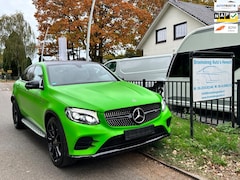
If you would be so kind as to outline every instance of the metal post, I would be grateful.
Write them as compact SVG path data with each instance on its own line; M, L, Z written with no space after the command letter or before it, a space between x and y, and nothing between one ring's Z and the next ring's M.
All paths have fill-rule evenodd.
M146 79L143 79L143 87L146 87Z
M45 43L48 32L50 26L48 25L47 29L46 30L46 31L43 42L42 47L41 58L41 62L43 62L43 56L45 45Z
M237 80L237 120L236 118L237 123L236 121L237 125L240 125L240 90L239 92L240 88L240 80Z
M189 65L190 75L189 73L190 77L190 136L192 139L194 135L193 124L193 76L192 78L193 74L192 70L193 64L192 65L193 57L193 52L191 52L189 56Z
M93 14L95 3L96 0L92 0L92 4L89 18L88 27L87 34L87 38L86 53L86 61L91 61L89 60L89 56L90 42L90 38L91 26Z
M235 99L234 90L235 82L234 84L235 80L234 81L235 77L234 72L235 66L234 68L235 60L235 56L233 53L232 58L232 102L231 107L232 111L231 115L232 125L233 129L235 126L235 111L234 104L235 102L234 103Z

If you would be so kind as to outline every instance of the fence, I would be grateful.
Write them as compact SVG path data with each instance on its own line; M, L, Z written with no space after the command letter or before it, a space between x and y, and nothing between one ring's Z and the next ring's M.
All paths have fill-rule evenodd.
M204 123L216 125L227 122L232 122L233 128L235 124L240 125L240 107L239 109L240 101L240 81L234 84L234 89L235 95L234 102L234 110L231 105L233 99L232 97L214 100L204 101L200 102L196 102L193 104L194 112L194 119ZM163 96L165 100L172 112L179 116L183 118L189 118L190 112L189 110L190 106L190 81L148 81L144 80L142 81L128 81L137 84L159 93Z

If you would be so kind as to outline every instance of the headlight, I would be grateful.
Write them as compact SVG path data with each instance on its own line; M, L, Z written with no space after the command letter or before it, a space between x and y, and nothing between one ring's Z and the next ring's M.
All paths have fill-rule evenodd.
M99 124L99 119L98 121L97 113L94 111L87 110L75 108L67 108L65 111L67 117L71 120L75 122L78 122L79 123L92 125Z
M166 107L166 103L164 99L163 98L161 103L162 105L162 111L165 111Z

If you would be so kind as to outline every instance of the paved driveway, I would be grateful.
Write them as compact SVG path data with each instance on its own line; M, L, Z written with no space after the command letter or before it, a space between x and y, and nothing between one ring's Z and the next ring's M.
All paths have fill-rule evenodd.
M11 179L25 180L38 179L42 179L46 180L55 179L60 180L69 179L106 180L120 179L121 180L156 180L154 179L185 180L188 178L150 159L149 159L135 151L122 154L111 157L87 160L82 160L72 166L61 169L55 167L52 163L49 157L45 140L37 136L27 129L23 130L17 130L13 127L11 112L11 104L10 100L12 83L0 82L0 158L0 180Z

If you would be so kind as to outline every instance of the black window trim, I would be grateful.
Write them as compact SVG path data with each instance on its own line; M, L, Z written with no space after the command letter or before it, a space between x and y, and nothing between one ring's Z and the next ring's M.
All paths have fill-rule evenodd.
M167 31L167 29L165 26L164 28L158 29L156 31L156 44L163 43L165 43L167 41L167 37L166 36L165 40L158 41L158 33L159 31L163 31L163 30Z
M173 25L173 28L174 32L173 30L174 35L173 33L174 40L183 39L187 34L187 33L186 31L186 35L181 36L177 37L176 36L176 27L180 25L186 24L187 26L187 21Z

